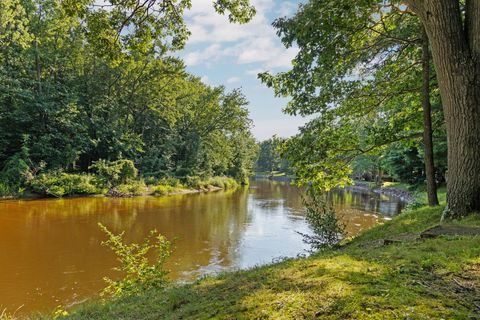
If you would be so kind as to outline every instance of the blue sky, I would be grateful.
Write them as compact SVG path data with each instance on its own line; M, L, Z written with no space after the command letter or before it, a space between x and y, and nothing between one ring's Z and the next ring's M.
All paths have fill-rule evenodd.
M306 122L304 118L288 116L282 113L282 109L289 100L281 98L275 98L272 90L263 85L257 78L258 73L264 71L276 72L288 69L291 61L297 52L296 48L285 49L271 24L275 18L282 16L290 16L295 12L300 1L296 0L289 1L271 0L252 0L258 12L254 19L246 25L238 25L229 23L227 17L216 14L212 6L212 0L192 0L193 7L187 14L187 23L192 34L185 49L180 53L186 64L188 71L203 78L204 82L212 86L225 85L227 89L241 88L249 101L250 116L254 122L253 133L258 140L264 140L275 134L285 137L295 134L300 126Z

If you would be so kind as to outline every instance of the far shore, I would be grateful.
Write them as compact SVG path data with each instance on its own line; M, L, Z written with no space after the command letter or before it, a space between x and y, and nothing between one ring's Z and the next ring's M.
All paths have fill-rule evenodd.
M172 192L168 192L164 194L157 194L153 191L147 190L149 191L139 194L131 194L120 196L111 196L107 194L77 194L65 195L61 197L57 197L52 195L44 195L33 193L28 193L18 196L0 197L0 201L7 201L30 200L53 199L64 199L87 198L123 198L146 197L162 197L179 195L200 193L215 192L226 189L218 187L212 186L206 189L188 189L190 188L180 189Z

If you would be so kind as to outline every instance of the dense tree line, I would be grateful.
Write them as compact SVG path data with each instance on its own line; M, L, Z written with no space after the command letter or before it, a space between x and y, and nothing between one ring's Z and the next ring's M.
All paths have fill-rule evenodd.
M27 173L35 175L40 172L58 171L67 172L87 172L100 159L112 162L121 159L132 160L143 178L177 177L183 179L194 176L205 178L217 175L229 175L245 183L253 165L256 147L250 129L246 99L239 90L228 92L222 87L210 87L186 72L182 61L169 56L170 52L181 48L188 34L181 16L182 12L190 6L189 1L148 1L142 4L136 1L105 1L100 4L94 1L26 0L8 0L0 2L0 172L4 183L19 183ZM221 13L231 10L230 19L245 22L254 11L245 1L219 1L215 8Z
M290 171L288 160L281 156L281 147L286 140L275 135L269 139L262 141L258 144L258 155L257 160L255 166L256 171L263 172L267 172L271 173L277 171L284 173L289 173Z

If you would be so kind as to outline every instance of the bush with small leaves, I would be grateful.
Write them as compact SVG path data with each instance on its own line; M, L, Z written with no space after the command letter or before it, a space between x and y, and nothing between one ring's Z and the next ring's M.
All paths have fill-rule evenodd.
M99 222L99 227L109 238L101 244L108 247L115 253L120 264L115 270L123 273L123 279L115 280L105 277L107 286L103 291L103 295L110 295L114 297L119 297L139 294L149 289L156 288L161 288L165 286L167 282L166 276L168 272L164 269L164 264L171 254L171 243L163 236L153 229L143 243L124 244L124 233L116 235L111 232L103 225ZM151 264L148 258L150 251L155 251L155 261Z
M313 232L312 235L300 233L303 237L304 242L310 245L310 250L313 252L322 250L336 246L341 241L345 234L345 227L338 218L332 206L326 202L325 196L317 191L310 189L307 193L303 200L306 211L306 219Z
M147 190L147 187L142 179L138 181L130 181L129 183L118 185L115 189L119 192L123 194L132 196L145 194Z

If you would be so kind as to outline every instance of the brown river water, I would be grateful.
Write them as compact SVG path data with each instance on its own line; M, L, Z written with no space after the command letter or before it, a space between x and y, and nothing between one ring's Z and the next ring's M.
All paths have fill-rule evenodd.
M250 186L233 191L224 191L163 197L143 197L120 199L91 197L87 198L0 201L0 315L5 308L8 313L24 314L38 311L50 313L57 306L69 307L96 296L105 285L103 276L119 277L112 269L116 264L115 256L100 243L107 238L98 228L99 221L115 233L125 232L126 240L139 242L154 228L170 239L176 239L174 252L168 263L171 280L188 281L203 275L268 263L281 257L292 257L305 253L307 248L298 232L309 233L309 229L304 219L300 189L283 182L256 180ZM403 203L398 199L363 191L345 190L335 190L329 196L336 209L343 217L349 234L353 235L395 215L403 208Z

